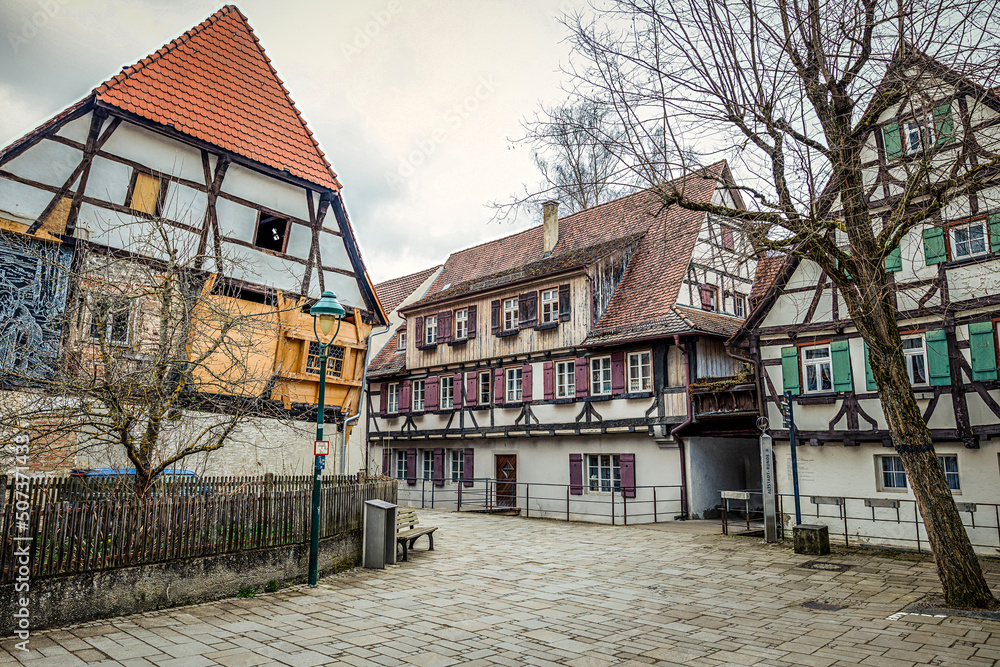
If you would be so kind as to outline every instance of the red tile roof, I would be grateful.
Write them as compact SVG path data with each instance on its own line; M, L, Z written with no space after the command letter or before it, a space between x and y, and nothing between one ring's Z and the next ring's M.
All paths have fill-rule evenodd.
M171 126L177 131L329 189L340 188L328 162L243 14L235 6L227 5L198 25L102 84L94 92L97 100L163 125Z
M753 285L749 297L751 308L765 295L780 272L785 263L788 259L788 256L783 254L774 254L760 257L758 261Z
M405 329L401 327L393 335L374 358L369 363L368 370L369 378L376 378L382 376L391 375L402 371L405 367L405 350L398 350L398 338L401 332Z
M440 264L422 271L389 280L375 285L375 289L386 313L392 312L424 282L431 275L441 267Z

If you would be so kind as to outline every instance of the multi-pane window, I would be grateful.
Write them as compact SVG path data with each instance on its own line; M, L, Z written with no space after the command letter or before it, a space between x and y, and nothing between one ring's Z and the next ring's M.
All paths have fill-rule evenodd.
M734 314L738 317L746 317L746 300L744 296L738 294L734 294Z
M928 384L927 362L926 358L924 336L915 336L902 339L902 346L905 363L910 382L912 386L923 386Z
M619 455L610 455L605 454L601 455L587 455L588 477L588 490L595 492L617 492L621 490L620 462Z
M454 315L455 325L455 338L456 340L468 338L468 309L456 310Z
M506 331L517 329L519 324L518 299L515 298L511 299L507 299L503 301L503 329Z
M414 380L411 385L412 397L412 410L415 412L420 412L424 410L425 382L422 378L421 380Z
M442 376L439 378L440 396L439 405L441 409L452 409L454 406L454 380L453 376Z
M422 462L422 480L433 480L433 450L421 450Z
M882 490L893 489L904 489L907 487L906 476L900 456L884 455L880 456L881 486Z
M590 366L591 370L591 395L606 395L611 394L612 390L611 367L611 361L610 356L592 358Z
M628 354L628 391L631 393L646 392L652 391L651 362L651 356L649 351L633 353Z
M461 450L451 450L451 482L458 482L464 479L464 452Z
M90 306L90 312L89 337L94 340L103 340L109 343L123 345L129 343L129 300L121 298L107 297L95 297Z
M983 220L978 220L949 227L952 255L953 260L975 257L986 253L988 249L986 239L986 228Z
M425 343L428 345L436 344L437 340L437 316L430 316L425 319Z
M340 377L342 373L343 363L345 348L331 345L327 347L327 377ZM321 364L320 353L321 347L319 343L315 341L310 341L308 345L308 349L305 366L306 373L319 374Z
M505 395L507 403L514 403L522 401L522 368L509 368L505 370L506 382L506 391Z
M405 350L406 346L406 331L399 333L398 339L397 350L401 351Z
M558 301L559 303L558 289L541 290L540 301L540 324L554 323L558 321L559 313Z
M555 394L556 398L571 398L575 396L575 367L573 361L562 361L555 364L556 383L555 384Z
M395 455L395 472L394 477L397 479L404 479L406 475L406 454L405 450L396 450Z
M833 384L830 345L819 345L802 349L802 368L804 380L804 392L828 392L833 391Z
M387 413L396 413L399 409L399 383L392 383L387 386L386 409Z
M478 389L480 405L489 405L491 402L491 375L490 371L483 371L479 373Z
M923 118L916 118L910 121L905 124L905 150L908 155L920 152L926 147L933 146L935 138L935 130L933 121L931 117L925 117Z
M950 489L956 491L960 491L959 473L956 455L939 455L938 459L945 473L945 476Z

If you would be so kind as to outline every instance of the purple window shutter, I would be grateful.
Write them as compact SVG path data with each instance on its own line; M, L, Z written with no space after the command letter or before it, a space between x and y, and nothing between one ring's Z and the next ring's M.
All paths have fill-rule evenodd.
M470 373L466 382L466 395L465 397L466 405L476 405L478 402L478 371Z
M411 380L405 380L400 385L399 410L402 413L409 412L410 408L411 394Z
M518 310L519 318L518 329L524 329L534 327L537 323L537 291L533 291L524 294L520 294L518 298Z
M462 393L464 388L463 383L463 373L456 373L453 377L453 395L454 407L459 410L463 405Z
M582 454L569 454L570 476L570 493L573 495L582 495L583 491L583 465Z
M570 285L559 285L559 321L569 321L571 313L570 290Z
M383 447L382 468L382 475L386 476L390 476L390 468L391 450L387 447Z
M416 318L415 323L415 329L412 337L418 349L424 346L426 334L424 327L424 318L421 316Z
M628 454L621 454L619 458L622 496L626 498L636 498L635 468L635 456L632 452Z
M438 409L439 403L439 381L437 376L427 377L425 384L425 410L430 411Z
M625 369L624 352L617 352L611 354L611 364L612 390L613 394L619 395L625 393Z
M544 396L544 400L550 400L554 398L554 362L549 361L543 364L543 374Z
M473 339L476 337L477 311L477 305L470 305L468 308L468 317L467 321L468 323L467 327L468 331L467 336L468 339Z
M464 469L463 473L465 481L464 482L464 487L472 487L474 483L473 481L474 475L474 448L466 448L464 451L464 464L463 462Z
M497 368L494 372L494 404L503 404L505 400L504 383L504 368Z
M710 286L706 284L702 284L700 289L701 305L703 310L711 310L712 308L711 300L712 290Z
M379 386L380 403L379 408L379 414L383 416L387 413L388 398L387 391L388 383L381 383Z
M451 311L443 311L438 314L438 330L437 339L439 343L445 343L451 340Z
M417 461L417 452L416 448L410 448L406 450L406 466L405 473L408 486L409 485L416 485Z
M575 358L575 393L577 398L588 396L589 391L588 382L588 362L587 358Z
M444 476L444 448L436 448L433 452L433 468L432 475L435 486L440 487L444 486L445 481Z
M501 323L500 310L501 306L499 300L495 300L491 302L491 330L493 335L495 336L499 334L501 330Z
M532 402L532 395L533 391L532 386L533 373L531 364L527 364L522 367L522 402Z

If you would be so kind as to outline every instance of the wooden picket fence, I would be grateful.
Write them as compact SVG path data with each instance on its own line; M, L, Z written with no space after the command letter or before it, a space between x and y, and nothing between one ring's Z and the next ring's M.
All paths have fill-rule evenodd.
M311 477L305 485L297 478L284 478L281 483L258 484L250 482L232 486L236 492L162 494L141 500L118 497L70 501L54 500L25 504L23 497L0 507L0 583L14 581L21 572L19 551L26 543L31 578L143 565L185 558L216 555L254 549L304 543L309 539L311 504ZM320 538L329 537L362 528L364 500L380 499L396 503L396 482L383 480L362 482L330 479L321 485ZM199 480L199 490L206 480ZM27 520L22 516L27 506Z

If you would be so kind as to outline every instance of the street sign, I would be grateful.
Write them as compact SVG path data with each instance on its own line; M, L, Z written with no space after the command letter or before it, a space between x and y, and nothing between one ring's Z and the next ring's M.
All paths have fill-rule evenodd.
M325 469L325 455L320 455L315 457L315 470L317 471Z
M324 456L329 455L330 445L330 441L324 440L318 440L314 442L314 456Z
M765 532L765 541L771 543L777 541L777 518L775 494L774 465L772 439L770 435L762 433L760 437L760 447L762 474L763 508Z

